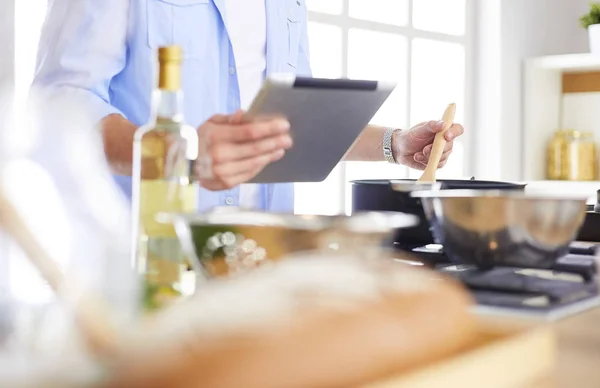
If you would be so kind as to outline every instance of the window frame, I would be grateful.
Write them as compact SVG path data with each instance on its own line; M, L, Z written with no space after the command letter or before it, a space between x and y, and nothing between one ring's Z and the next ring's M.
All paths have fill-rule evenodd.
M0 58L0 90L4 93L13 94L15 87L15 70L16 66L15 59L15 32L16 16L15 12L16 0L4 0L0 5L0 39L3 49L3 54ZM9 255L11 242L5 234L0 230L0 297L5 298L9 292L10 274ZM3 117L9 117L12 106L11 104L6 105L2 104L0 111ZM0 130L5 130L1 125Z
M349 6L350 0L342 0L342 9L340 14L332 14L308 10L308 22L314 22L339 27L342 31L342 77L348 77L348 38L350 29L357 28L378 32L395 34L405 36L408 42L406 80L407 122L414 126L411 116L411 107L412 41L416 38L421 38L463 45L465 52L465 78L463 126L470 129L475 117L473 110L475 105L474 100L476 75L475 71L476 59L474 50L477 43L475 34L477 7L477 0L465 0L466 13L465 18L465 30L464 35L453 35L416 29L412 24L413 2L416 0L408 0L408 20L407 25L403 26L392 25L373 21L354 18L349 15ZM334 175L330 176L342 185L337 212L350 214L351 189L350 185L346 178L349 165L343 161ZM468 129L460 139L465 151L464 156L464 175L470 175L474 172L473 163L476 155L474 137ZM409 170L405 167L404 172L405 178L408 178Z

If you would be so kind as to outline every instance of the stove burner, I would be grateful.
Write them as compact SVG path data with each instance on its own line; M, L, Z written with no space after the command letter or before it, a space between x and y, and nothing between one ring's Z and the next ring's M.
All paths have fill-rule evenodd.
M534 309L546 309L552 307L561 307L580 300L596 296L598 292L597 283L590 281L584 281L582 277L577 274L544 270L535 270L515 268L498 268L490 270L480 270L474 267L457 271L451 265L439 268L440 272L445 273L459 280L472 290L474 296L478 303L495 306Z
M597 245L577 242L572 245L569 254L559 259L553 269L545 270L510 267L497 267L490 269L481 269L471 265L458 265L450 262L439 245L407 249L413 256L435 270L457 279L470 289L474 298L479 306L488 309L505 310L513 314L556 315L557 311L568 310L570 314L582 309L582 305L591 305L590 301L598 299L599 291L596 280L597 268L595 257Z

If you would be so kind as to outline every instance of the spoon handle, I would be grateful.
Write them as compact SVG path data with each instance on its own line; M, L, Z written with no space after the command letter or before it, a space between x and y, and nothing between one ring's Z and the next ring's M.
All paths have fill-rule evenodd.
M456 108L456 103L451 103L446 109L442 117L444 124L442 131L438 132L435 137L428 163L421 177L418 181L423 182L435 182L436 178L435 175L446 144L445 135L446 131L453 125Z

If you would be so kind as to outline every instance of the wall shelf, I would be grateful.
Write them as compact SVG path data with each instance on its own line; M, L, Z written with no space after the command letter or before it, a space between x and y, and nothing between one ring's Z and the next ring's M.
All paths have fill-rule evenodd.
M584 131L593 131L597 144L600 140L600 57L589 54L575 54L532 58L525 61L523 81L523 116L521 144L523 180L528 181L546 180L546 149L548 141L556 129L576 129Z

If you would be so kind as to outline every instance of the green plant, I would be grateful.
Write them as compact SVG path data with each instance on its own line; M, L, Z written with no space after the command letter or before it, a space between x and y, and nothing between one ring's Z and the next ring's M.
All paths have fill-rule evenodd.
M600 3L590 3L590 11L586 14L580 17L580 24L583 28L587 29L591 25L600 24Z

